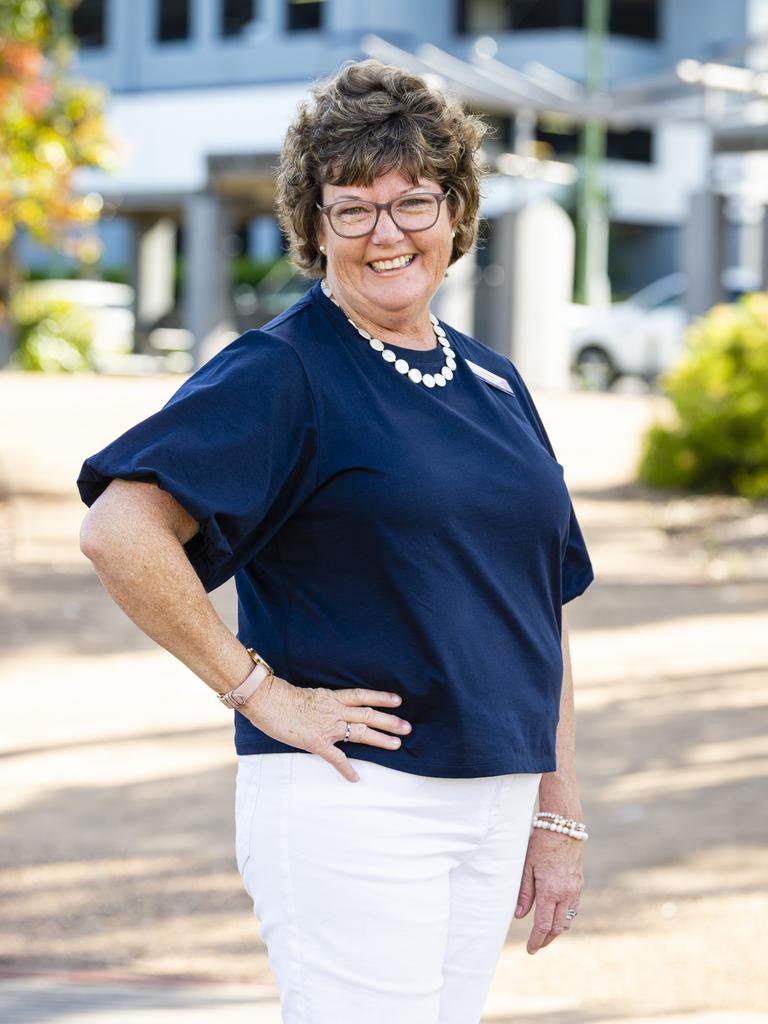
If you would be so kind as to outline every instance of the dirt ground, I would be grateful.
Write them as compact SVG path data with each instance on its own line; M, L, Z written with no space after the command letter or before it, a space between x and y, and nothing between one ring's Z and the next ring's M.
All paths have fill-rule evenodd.
M571 931L531 958L524 950L532 918L512 922L483 1020L564 1024L721 1011L717 1020L768 1019L768 816L765 809L768 766L768 507L726 498L668 499L631 483L641 431L667 408L662 397L645 394L533 393L566 476L594 564L597 582L568 607L576 688L579 780L590 837L584 850L586 884L580 914ZM179 384L179 378L38 377L5 372L0 378L0 975L67 968L203 976L271 983L268 961L234 863L233 806L235 763L231 718L197 677L140 632L111 601L77 543L84 510L74 485L81 461L138 419L158 408ZM235 629L234 587L229 583L211 596L224 620Z

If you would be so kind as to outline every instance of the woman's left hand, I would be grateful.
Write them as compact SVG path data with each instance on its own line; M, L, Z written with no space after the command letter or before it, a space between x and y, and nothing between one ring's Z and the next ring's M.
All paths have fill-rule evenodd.
M527 943L527 953L533 954L570 928L572 921L564 916L568 909L578 910L583 883L581 841L547 829L534 828L530 837L523 871L515 917L523 918L536 901L533 927Z

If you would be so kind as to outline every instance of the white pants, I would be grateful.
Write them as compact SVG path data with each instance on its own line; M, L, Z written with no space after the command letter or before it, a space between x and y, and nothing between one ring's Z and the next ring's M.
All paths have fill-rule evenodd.
M515 908L541 774L513 774L465 779L418 776L350 757L361 781L351 784L318 755L303 752L239 755L236 788L236 860L246 890L252 899L278 991L284 1024L473 1024L478 1023Z

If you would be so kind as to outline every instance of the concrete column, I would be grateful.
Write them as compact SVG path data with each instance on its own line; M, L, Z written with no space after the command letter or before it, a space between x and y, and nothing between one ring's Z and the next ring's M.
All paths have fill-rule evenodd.
M491 254L493 260L484 275L491 311L487 318L488 344L512 360L530 386L563 390L570 386L570 360L567 312L571 296L575 242L573 227L567 215L557 203L541 196L503 214L495 222Z
M474 308L477 272L474 251L466 254L448 268L447 274L432 301L431 308L435 315L463 333L474 336Z
M208 49L217 45L220 35L220 4L212 4L205 0L193 0L190 4L190 37L195 40L196 44Z
M516 247L515 241L517 228L518 210L514 209L504 213L495 220L490 254L491 260L483 275L483 282L479 286L481 295L485 296L485 311L484 318L488 336L485 343L515 362L516 354L513 350L513 324L514 296L511 285L515 271Z
M193 334L194 341L192 353L195 369L200 366L229 342L236 334L235 319L229 296L230 284L229 266L230 258L225 241L231 229L231 217L218 196L208 191L188 197L185 206L183 314L183 326Z
M529 386L566 391L570 385L570 357L567 312L572 289L576 240L572 222L560 205L544 196L527 203L520 209L516 226L514 273L512 277L513 309L513 345L516 355L514 362Z
M174 269L176 246L177 225L171 217L138 216L133 218L134 238L134 278L136 294L135 308L137 348L141 351L147 351L147 335L159 319L172 311L174 306Z
M287 15L285 9L285 0L259 0L257 15L260 23L263 25L265 37L272 35L280 36L284 33Z
M708 191L694 194L690 198L689 217L682 231L682 254L681 265L687 277L687 289L685 299L686 312L692 317L703 315L714 305L723 300L724 294L721 279L723 261L725 230L723 197Z

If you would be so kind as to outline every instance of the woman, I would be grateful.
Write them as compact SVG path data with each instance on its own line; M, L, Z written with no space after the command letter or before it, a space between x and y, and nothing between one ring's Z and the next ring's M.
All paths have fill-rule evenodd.
M77 485L88 506L80 543L115 600L144 631L188 666L235 711L237 865L255 908L288 1024L341 1024L362 1020L411 1024L467 1024L478 1021L515 906L520 918L536 907L527 949L532 954L566 930L579 908L584 831L574 771L572 687L564 604L584 591L594 576L562 473L527 389L510 360L431 316L429 305L450 264L471 248L476 238L480 174L476 154L486 126L410 73L365 59L347 64L302 105L286 136L278 179L278 211L298 267L318 279L303 298L268 324L233 341L186 381L164 407L85 461ZM206 594L234 575L240 602L237 637L219 620Z

